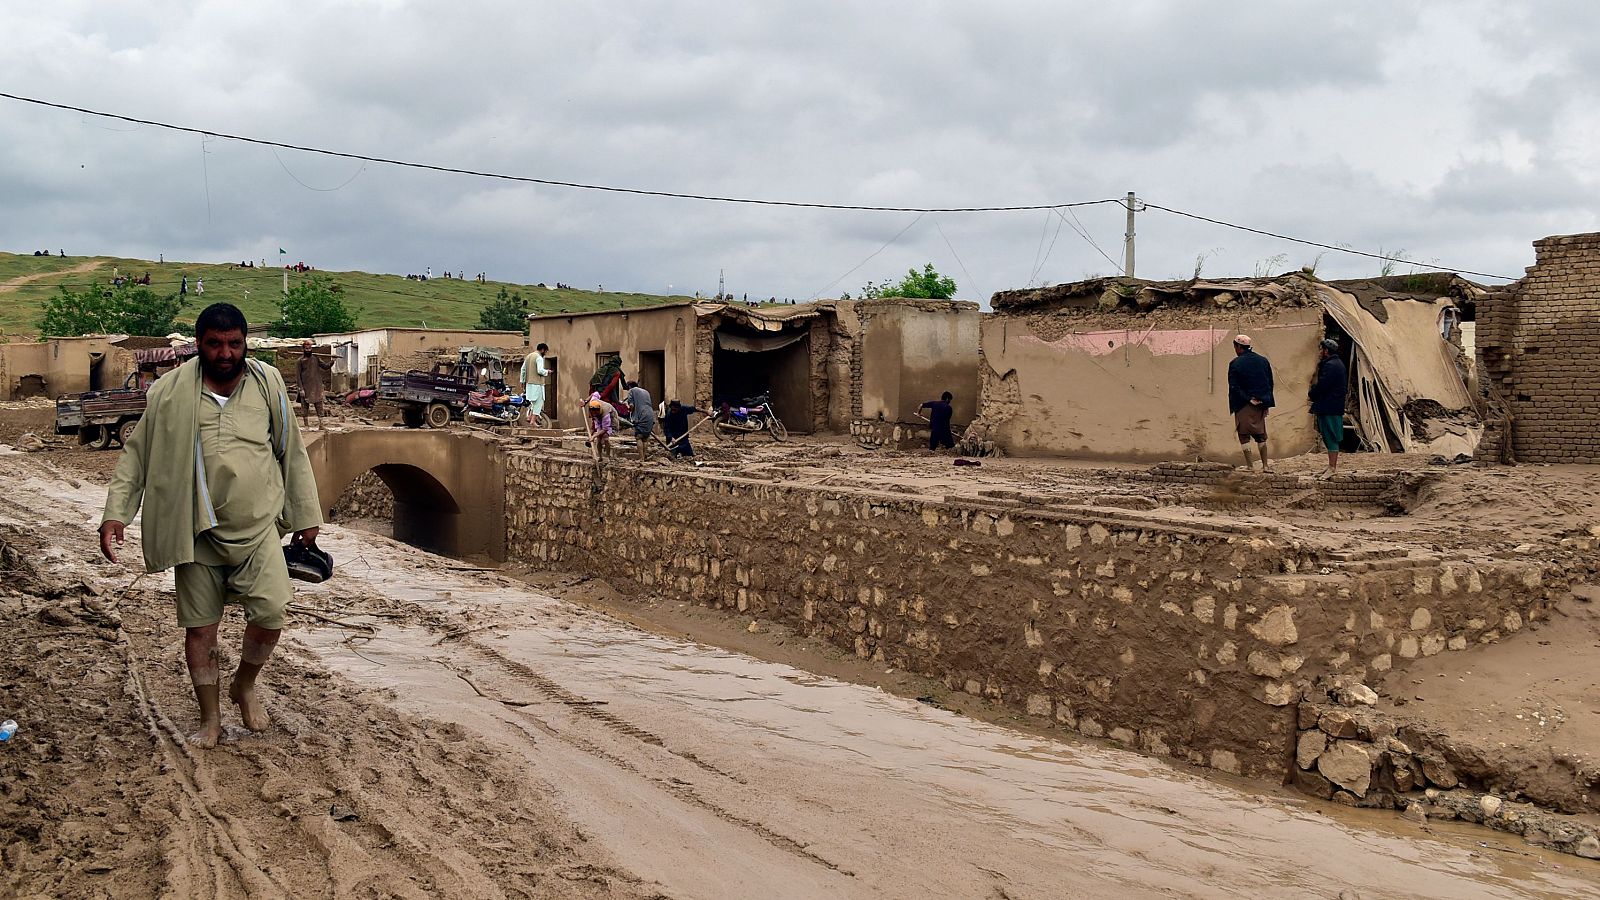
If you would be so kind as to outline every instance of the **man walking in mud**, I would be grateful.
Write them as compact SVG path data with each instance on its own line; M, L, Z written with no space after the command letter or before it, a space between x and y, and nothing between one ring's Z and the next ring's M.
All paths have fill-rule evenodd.
M1252 339L1248 335L1240 334L1234 340L1235 358L1228 364L1229 410L1234 415L1235 425L1247 469L1265 471L1268 467L1266 417L1268 410L1274 406L1272 368L1267 358L1255 352ZM1253 442L1259 455L1259 465L1252 457L1251 448Z
M185 655L201 714L200 728L189 740L201 748L213 748L222 736L218 631L225 601L241 602L247 622L239 662L228 691L247 729L264 731L270 722L254 691L257 677L276 645L292 591L279 537L292 531L295 543L314 543L322 520L311 467L293 418L286 387L278 370L247 358L245 317L236 307L220 302L204 309L195 323L198 356L159 379L150 389L146 412L125 447L110 484L100 536L102 554L116 563L126 526L143 505L142 551L148 573L175 568L178 624L186 629Z

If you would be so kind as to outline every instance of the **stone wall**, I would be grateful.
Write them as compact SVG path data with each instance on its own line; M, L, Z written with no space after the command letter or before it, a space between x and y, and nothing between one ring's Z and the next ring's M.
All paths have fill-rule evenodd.
M331 507L330 522L345 522L361 519L374 519L394 521L395 499L392 490L373 471L367 471L354 479Z
M1600 232L1547 238L1535 242L1536 262L1521 281L1484 299L1477 307L1476 345L1481 384L1491 404L1491 427L1479 449L1480 459L1560 463L1600 463L1600 316Z
M1360 680L1417 658L1492 640L1544 611L1543 573L1537 564L1427 558L1405 551L1322 552L1273 527L1170 520L1111 510L1059 510L788 484L614 464L596 493L588 459L519 451L506 454L507 558L539 567L594 575L651 592L792 626L866 658L940 679L951 688L990 698L1067 729L1236 773L1283 778L1297 740L1295 705L1322 677L1337 674Z

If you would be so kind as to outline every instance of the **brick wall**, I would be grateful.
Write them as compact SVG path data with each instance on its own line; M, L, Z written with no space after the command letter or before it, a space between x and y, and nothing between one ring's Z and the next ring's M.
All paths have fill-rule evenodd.
M1120 511L1035 509L1023 506L791 484L619 464L610 466L597 493L588 459L520 450L505 454L507 558L541 568L595 575L644 591L794 627L858 655L941 680L951 689L985 696L1063 728L1236 773L1283 777L1296 737L1295 705L1322 674L1363 678L1419 658L1492 640L1542 614L1546 593L1537 563L1321 552L1273 529L1243 524L1177 523Z
M1600 232L1546 238L1535 242L1536 262L1522 280L1478 304L1476 341L1480 380L1490 405L1489 429L1479 449L1480 459L1556 463L1600 463Z

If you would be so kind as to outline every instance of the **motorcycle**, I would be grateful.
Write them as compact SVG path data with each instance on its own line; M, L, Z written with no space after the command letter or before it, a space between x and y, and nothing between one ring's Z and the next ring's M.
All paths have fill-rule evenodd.
M521 420L526 402L525 396L518 394L512 394L502 388L491 387L481 391L469 392L463 417L465 421L493 425L515 425Z
M788 436L786 429L773 410L769 393L763 393L755 397L747 399L737 408L724 400L714 414L712 428L719 438L766 432L776 441L785 441Z

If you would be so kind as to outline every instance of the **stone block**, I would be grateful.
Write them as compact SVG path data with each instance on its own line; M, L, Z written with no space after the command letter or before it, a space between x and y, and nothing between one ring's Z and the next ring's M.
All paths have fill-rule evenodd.
M1364 797L1371 783L1373 764L1372 758L1364 745L1353 741L1334 741L1317 759L1317 771L1335 784L1347 790L1357 798Z
M1297 768L1292 774L1292 782L1297 789L1307 794L1326 800L1332 799L1335 789L1333 784L1325 777L1315 771L1302 770Z
M1318 719L1318 728L1333 738L1349 739L1354 738L1359 734L1359 725L1354 715L1344 710L1335 708L1324 711Z
M1319 730L1302 731L1297 742L1296 757L1296 762L1301 769L1311 769L1327 746L1328 739L1326 734Z

